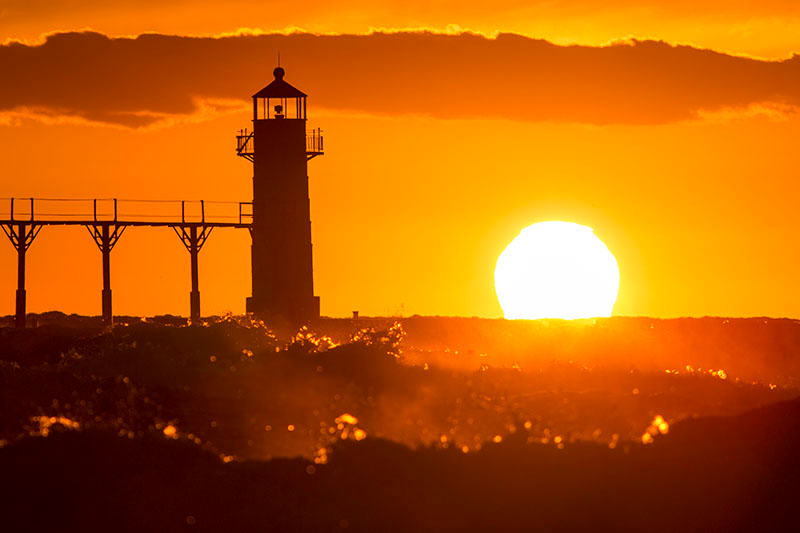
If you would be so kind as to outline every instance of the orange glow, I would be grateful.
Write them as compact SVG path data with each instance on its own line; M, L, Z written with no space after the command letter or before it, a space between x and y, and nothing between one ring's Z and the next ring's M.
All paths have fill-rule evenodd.
M348 413L344 413L335 419L336 424L349 424L354 425L358 423L358 419L352 415Z
M80 425L78 422L63 416L36 416L31 418L31 421L38 424L38 430L32 433L47 437L50 433L51 427L57 424L69 429L79 429Z
M643 444L649 444L653 442L656 435L661 434L667 434L669 431L669 425L662 415L656 415L653 420L647 428L646 431L641 438Z
M356 32L355 37L270 35L184 40L154 35L119 42L100 35L61 34L37 48L17 45L0 49L0 62L21 66L6 79L0 109L0 140L7 179L1 196L161 198L251 199L251 172L231 151L232 134L247 121L246 98L269 79L243 54L179 54L200 45L223 52L240 46L270 54L278 41L291 46L289 77L308 93L311 125L325 128L329 151L310 166L315 278L324 315L438 315L500 317L492 280L496 258L521 229L534 220L575 220L594 228L617 258L623 281L614 310L616 315L681 316L798 316L793 249L775 228L797 227L800 217L792 201L798 193L794 139L800 136L797 86L791 82L796 61L755 61L726 53L785 59L795 50L798 7L784 1L773 13L740 0L720 8L653 1L644 12L621 0L599 9L585 1L580 8L499 9L490 16L475 3L460 6L460 25L484 32L477 35L448 30L441 5L419 18L388 8L379 16L360 6L358 22L337 9L300 16L290 9L269 19L275 31L293 24L315 31ZM132 228L113 251L114 311L130 315L187 314L187 253L167 230ZM115 35L135 35L146 29L188 35L233 33L247 24L234 10L191 9L167 3L154 20L152 3L130 15L108 10L47 8L35 2L4 13L3 38L38 41L42 32L90 27ZM28 259L28 310L98 314L99 264L96 248L80 228L47 228L30 248ZM200 257L204 314L242 313L249 287L249 236L243 231L216 231ZM159 83L144 83L146 58L173 58L180 65L191 64L195 77L169 77L169 62ZM467 90L481 75L508 96L509 106L473 97ZM11 245L0 246L0 278L13 293L16 264ZM446 37L418 32L369 34L370 27L422 26L445 30ZM106 57L116 58L78 78L70 75L85 57ZM581 42L602 48L568 48L496 32L500 30L562 42ZM336 56L349 39L359 43L345 61L335 62L317 49ZM397 97L421 78L428 80L420 97ZM29 91L59 81L58 97L46 98ZM412 51L388 68L378 68L388 52ZM13 312L14 299L0 297L0 314ZM537 69L517 69L521 57L537 61ZM631 35L656 41L633 42Z
M324 120L339 137L338 151L316 161L311 176L316 281L325 315L348 316L355 305L366 315L431 314L497 317L501 314L492 281L496 257L531 217L555 216L587 221L616 253L624 281L615 308L615 314L666 317L684 315L752 315L797 316L791 254L773 228L800 224L800 217L791 205L793 173L800 170L789 139L800 138L800 119L781 122L747 119L728 126L696 123L650 128L602 127L601 141L582 127L479 121L436 122L432 120L371 117L331 117ZM25 121L19 126L0 126L0 139L13 156L3 160L8 173L20 177L20 183L7 183L7 195L135 196L134 183L160 197L181 198L188 174L195 176L208 197L248 198L248 176L226 149L226 131L236 131L238 118L144 133L73 126L46 126ZM114 251L113 274L115 308L120 314L187 314L186 253L172 235L161 231L130 229ZM28 253L28 306L34 313L53 309L97 315L100 268L96 248L84 233L62 228L45 228ZM243 233L219 231L210 238L201 258L204 313L242 312L249 289L249 237ZM537 177L562 172L566 146L586 153L592 164L573 161L567 167L569 187L517 179L519 170L538 162ZM472 193L452 189L447 179L423 181L422 176L476 176L485 165L472 153L484 153L500 183L491 187L470 185ZM463 138L448 163L418 147L415 138L449 138ZM12 292L17 264L9 243L0 247L0 278ZM659 156L649 162L646 155L662 151L690 153L692 168L686 170ZM363 227L364 241L354 242L342 210L374 222ZM162 145L208 155L181 168ZM694 148L710 140L723 146L731 159L717 163L712 153ZM365 166L385 169L378 183L347 162L366 157ZM748 171L762 159L765 186L750 190ZM388 154L362 132L380 129L394 150ZM381 215L423 201L419 213L389 219ZM131 167L121 164L131 146L150 156ZM680 204L677 191L693 186L698 203ZM29 148L43 144L53 147L52 159L35 158ZM635 195L627 185L645 166L653 180L638 183ZM98 144L104 145L105 157L78 156ZM510 142L520 156L501 158L501 144ZM537 147L530 155L514 142L521 136ZM4 314L13 313L13 297L0 299ZM409 190L428 189L426 198L412 200ZM49 258L71 256L54 271ZM467 232L476 236L467 243L450 237ZM644 215L648 209L664 217L660 223ZM411 164L401 156L412 151L420 157ZM614 147L616 143L636 147L624 154ZM111 168L119 178L110 184L104 177ZM667 180L674 185L660 191L655 183ZM439 258L422 265L410 257ZM239 177L223 184L216 178L221 175ZM54 183L52 175L76 177ZM696 223L690 228L682 216L691 216ZM159 180L157 176L172 175L176 180ZM715 175L726 176L723 188ZM601 188L595 175L605 176ZM735 197L733 191L752 191ZM61 169L55 174L50 161Z

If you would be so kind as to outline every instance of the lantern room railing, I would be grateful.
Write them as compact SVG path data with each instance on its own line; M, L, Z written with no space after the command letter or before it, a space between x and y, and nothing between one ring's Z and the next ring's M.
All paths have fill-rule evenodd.
M250 132L246 129L239 131L237 135L237 146L236 150L238 156L243 157L253 162L254 158L254 132Z
M243 157L253 162L255 154L254 142L255 144L254 132L250 132L246 129L239 131L236 137L237 141L236 151L238 156ZM306 155L309 160L316 156L324 154L324 145L322 132L320 128L306 131Z
M324 148L322 132L320 128L317 128L306 132L306 150L307 158L310 159L318 155L324 155Z

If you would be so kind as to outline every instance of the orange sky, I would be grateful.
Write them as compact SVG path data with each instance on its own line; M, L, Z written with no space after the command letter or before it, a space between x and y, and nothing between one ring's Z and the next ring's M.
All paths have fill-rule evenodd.
M145 32L200 35L219 34L246 28L270 31L298 28L313 32L364 33L373 28L445 28L452 26L490 33L502 31L546 39L556 42L598 45L628 37L660 39L733 53L775 58L788 57L800 50L797 40L800 29L800 4L794 0L609 0L495 0L488 9L485 2L473 0L343 0L336 2L309 0L299 5L288 2L240 0L119 0L112 2L98 0L4 0L0 6L0 42L6 39L38 40L45 32L91 28L112 35L133 35Z
M785 61L798 46L798 6L795 2L707 2L699 11L688 2L583 2L514 2L500 2L490 15L469 4L442 2L419 4L349 2L296 12L288 7L248 11L231 3L133 2L113 10L98 2L4 2L0 12L0 38L36 40L42 32L88 28L114 35L156 31L173 34L215 34L246 26L270 31L292 25L320 32L365 32L371 27L444 26L455 24L486 32L515 32L537 38L594 45L632 36L713 48L717 53L653 42L603 47L563 47L510 34L491 39L473 35L271 36L196 40L158 36L110 41L102 35L61 35L41 47L10 45L0 48L0 121L1 196L250 199L251 168L233 153L235 131L249 125L245 99L268 82L277 50L282 52L288 80L309 94L310 125L324 128L327 154L310 162L316 293L322 297L322 314L422 314L500 316L492 279L495 258L523 226L557 218L591 226L619 259L622 286L615 315L659 315L800 316L797 270L797 201L800 59ZM129 229L111 256L116 314L188 313L189 256L170 229ZM29 309L98 314L100 305L100 255L84 228L45 228L29 251ZM242 312L249 290L249 238L244 231L217 230L200 255L200 279L204 313ZM0 299L0 313L13 313L16 264L12 246L0 245L0 275L8 297ZM741 53L775 59L769 62L730 57Z

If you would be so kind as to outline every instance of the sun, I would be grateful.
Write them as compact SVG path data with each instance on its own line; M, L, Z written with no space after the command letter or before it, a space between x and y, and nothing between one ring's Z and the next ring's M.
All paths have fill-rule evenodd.
M574 223L555 221L535 223L523 229L498 257L495 272L495 289L505 317L509 319L525 319L556 318L571 319L610 316L616 301L619 285L619 269L616 259L606 246L594 233L592 228Z

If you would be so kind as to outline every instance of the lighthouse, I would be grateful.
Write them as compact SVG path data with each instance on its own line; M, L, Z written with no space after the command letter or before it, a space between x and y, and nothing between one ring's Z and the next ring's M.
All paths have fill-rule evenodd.
M247 298L246 307L247 311L265 319L300 324L319 317L319 297L314 296L309 188L308 183L308 160L324 153L321 130L307 131L307 95L285 81L285 70L280 67L273 69L274 81L253 95L253 131L242 130L237 137L237 154L253 163L252 241L252 296Z

